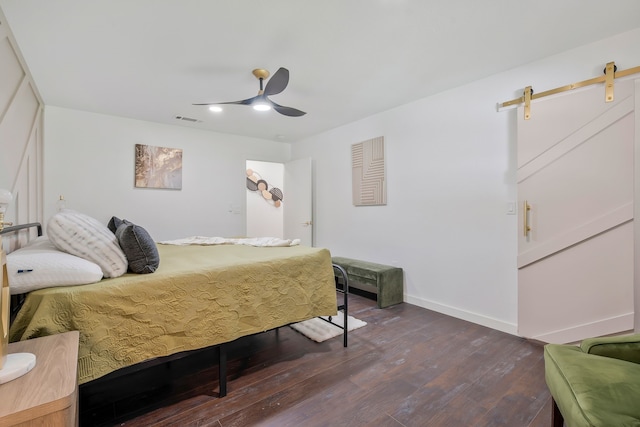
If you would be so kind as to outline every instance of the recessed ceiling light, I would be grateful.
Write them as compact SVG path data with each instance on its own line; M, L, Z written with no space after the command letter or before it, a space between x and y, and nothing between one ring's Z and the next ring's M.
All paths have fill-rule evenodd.
M269 104L261 102L257 102L252 104L253 109L259 111L267 111L271 109L271 107Z
M215 105L213 105L209 107L209 110L213 112L222 112L222 107Z

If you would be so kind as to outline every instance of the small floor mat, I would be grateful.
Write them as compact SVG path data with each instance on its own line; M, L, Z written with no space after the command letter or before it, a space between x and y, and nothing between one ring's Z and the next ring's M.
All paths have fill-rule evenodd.
M327 322L318 317L290 325L294 329L313 341L322 342L342 334L344 330L340 327L343 326L344 314L340 310L336 316L332 316L331 320L335 325ZM347 316L347 321L348 331L350 331L365 326L367 323L351 316ZM326 316L321 316L325 319L329 318Z

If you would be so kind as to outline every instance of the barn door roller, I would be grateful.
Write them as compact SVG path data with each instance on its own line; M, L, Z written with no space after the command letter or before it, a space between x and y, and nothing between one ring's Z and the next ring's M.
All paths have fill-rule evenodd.
M574 89L604 82L605 86L605 102L612 102L614 99L614 79L619 78L638 73L640 73L640 66L621 71L617 71L617 67L614 62L608 62L604 69L604 75L602 76L563 86L536 94L534 94L531 86L527 86L524 90L522 96L518 98L498 104L498 109L510 106L524 104L524 116L525 120L529 120L531 115L531 101L540 98Z

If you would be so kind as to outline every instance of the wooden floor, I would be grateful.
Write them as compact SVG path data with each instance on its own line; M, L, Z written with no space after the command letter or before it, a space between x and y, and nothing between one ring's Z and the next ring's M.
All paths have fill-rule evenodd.
M167 365L162 365L106 383L98 381L82 386L80 390L81 426L247 426L421 426L510 426L546 427L552 425L550 396L544 381L543 349L540 344L404 303L383 309L377 309L374 301L352 294L349 299L351 315L369 324L350 333L348 349L342 347L342 336L316 344L288 327L239 340L229 348L229 388L227 397L217 398L217 370L214 351L204 351Z

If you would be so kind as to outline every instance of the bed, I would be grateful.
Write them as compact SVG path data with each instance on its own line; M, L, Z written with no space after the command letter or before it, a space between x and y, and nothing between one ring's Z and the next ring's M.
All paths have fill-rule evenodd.
M300 246L270 247L225 244L221 245L174 245L156 244L160 262L153 274L137 274L129 272L114 278L104 278L96 283L70 286L54 286L28 292L10 327L10 342L75 330L80 331L79 359L79 384L86 383L127 367L166 356L227 343L239 338L319 316L334 316L337 311L336 287L330 253L327 249ZM223 393L223 364L221 360L221 397Z

